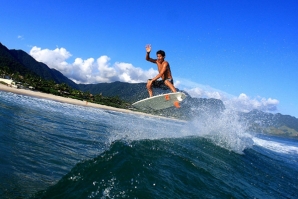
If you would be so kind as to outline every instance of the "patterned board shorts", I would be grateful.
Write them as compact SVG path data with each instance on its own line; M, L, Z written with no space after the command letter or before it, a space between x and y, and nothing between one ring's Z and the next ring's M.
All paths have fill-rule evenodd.
M166 80L157 80L152 83L153 88L158 88L167 89L169 88L165 85L164 81ZM165 79L171 82L173 85L173 79ZM150 78L149 80L151 80Z

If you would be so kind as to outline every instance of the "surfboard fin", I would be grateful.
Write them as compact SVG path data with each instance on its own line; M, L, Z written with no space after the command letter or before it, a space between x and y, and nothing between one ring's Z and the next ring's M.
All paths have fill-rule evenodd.
M179 101L175 101L174 104L174 105L176 108L180 108L180 106Z

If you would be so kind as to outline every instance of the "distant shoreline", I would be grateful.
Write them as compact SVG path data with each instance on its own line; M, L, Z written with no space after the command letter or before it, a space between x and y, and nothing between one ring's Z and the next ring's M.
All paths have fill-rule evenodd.
M174 120L179 120L177 119L176 119L164 117L144 113L130 110L127 109L117 108L109 106L97 104L85 101L69 98L54 95L40 92L38 91L34 91L30 90L13 88L2 84L0 82L0 91L2 91L14 93L22 95L25 95L40 98L47 99L64 103L72 104L82 106L89 107L98 108L111 111L115 111L124 113L133 114L137 114L147 116L160 118Z

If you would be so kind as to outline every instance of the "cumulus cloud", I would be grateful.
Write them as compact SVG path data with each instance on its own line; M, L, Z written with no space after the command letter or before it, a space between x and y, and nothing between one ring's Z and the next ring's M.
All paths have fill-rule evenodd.
M279 103L278 99L266 98L258 96L254 98L252 98L247 95L243 93L242 93L238 96L234 96L222 91L213 88L209 86L201 85L194 83L190 84L196 87L192 88L186 88L185 91L187 91L192 97L205 98L213 98L222 100L226 107L226 108L231 109L238 111L244 112L248 112L255 109L267 112L272 112L277 111L277 107ZM188 81L188 86L190 85Z
M71 68L70 68L68 63L65 60L72 56L65 48L57 48L54 50L44 49L34 46L30 51L30 55L35 59L40 62L42 62L49 66L51 68L57 69L58 70L64 74L68 74L71 73Z
M95 60L94 58L89 58L85 60L81 58L76 58L73 63L68 63L67 59L71 57L71 53L64 48L57 48L53 50L47 49L42 49L39 47L34 46L30 51L30 55L38 61L44 63L50 67L55 69L61 72L67 77L71 79L77 83L98 83L119 81L133 83L146 82L150 78L151 78L159 73L152 68L146 71L129 63L120 62L116 62L113 64L110 63L111 58L105 55L101 56Z
M187 90L190 95L193 96L204 98L213 98L222 100L223 99L223 95L218 91L214 91L213 89L209 90L208 90L198 87L190 89Z
M184 90L193 97L202 98L212 98L222 100L226 107L226 108L231 109L238 111L244 112L248 112L255 109L267 112L272 112L277 111L277 107L279 103L278 99L266 98L258 96L254 98L249 97L249 96L242 92L239 96L235 96L211 87L209 86L198 84L197 83L182 79L181 83L181 87L184 87Z
M226 102L227 105L232 106L238 110L245 112L252 111L250 110L256 109L264 111L275 111L277 110L277 106L279 103L280 102L276 99L269 98L267 99L263 97L258 96L255 98L251 98L245 94L243 93L242 93L237 97L235 97Z
M118 72L120 81L132 83L145 82L150 78L151 78L157 75L158 72L152 68L146 71L143 71L143 69L134 67L132 64L120 62L116 62L115 65L116 71Z

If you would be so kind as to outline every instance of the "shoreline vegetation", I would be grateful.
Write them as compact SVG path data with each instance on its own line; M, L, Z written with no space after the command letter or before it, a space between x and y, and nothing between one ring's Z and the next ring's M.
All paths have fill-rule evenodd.
M113 107L120 108L129 109L130 104L122 100L118 96L112 97L106 97L101 94L92 95L89 91L84 92L80 90L73 88L65 83L61 83L59 84L54 81L45 80L40 78L28 75L30 77L24 78L23 76L14 74L6 76L7 78L0 78L0 84L3 84L13 88L23 89L42 92L43 93L52 94L52 95L75 99L90 102L97 104L105 105ZM9 78L12 76L14 76L14 79ZM4 74L8 74L5 71Z
M177 119L164 117L145 113L122 108L118 108L110 106L94 103L87 101L81 100L65 97L55 95L41 92L39 91L35 91L26 89L16 88L10 87L9 85L5 85L0 83L0 91L9 92L17 94L30 96L33 97L47 99L60 102L62 103L66 103L81 106L96 108L102 109L110 111L114 111L131 114L137 114L145 116L161 118L174 120L178 120Z

